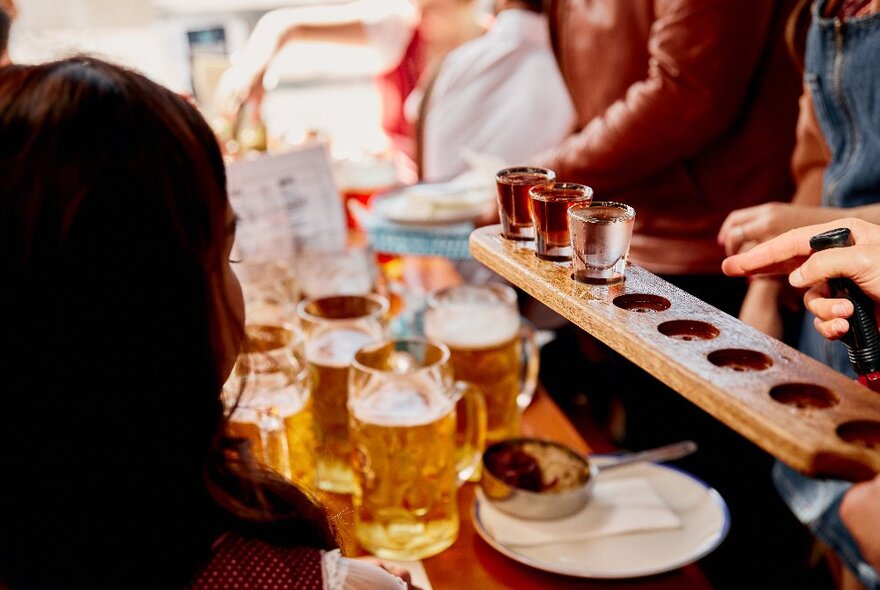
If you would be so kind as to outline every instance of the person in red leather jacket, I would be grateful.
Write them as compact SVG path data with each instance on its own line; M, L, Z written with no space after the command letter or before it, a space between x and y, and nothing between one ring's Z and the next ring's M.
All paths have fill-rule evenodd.
M656 274L692 278L681 286L700 295L717 295L722 301L726 292L715 293L724 253L715 238L725 215L736 208L772 200L793 190L788 166L794 144L800 79L785 46L783 31L794 2L790 0L552 0L550 12L551 34L560 68L575 104L579 130L533 163L553 169L560 179L592 185L597 200L621 200L638 210L630 258ZM706 277L698 284L692 284L695 276ZM737 307L736 300L718 307Z

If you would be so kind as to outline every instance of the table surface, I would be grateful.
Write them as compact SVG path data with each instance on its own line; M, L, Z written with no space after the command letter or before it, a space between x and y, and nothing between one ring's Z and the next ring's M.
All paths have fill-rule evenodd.
M438 555L424 560L423 563L434 590L478 589L482 590L509 589L533 590L578 588L587 589L648 590L701 590L712 588L695 564L662 575L630 580L586 580L553 574L534 569L514 561L498 553L480 538L474 528L472 521L475 484L466 484L459 492L459 505L461 517L461 527L458 539L450 548ZM523 434L559 441L585 453L590 449L561 411L545 392L539 392L523 416ZM328 495L324 499L339 528L343 547L350 554L359 552L353 536L353 514L349 497Z

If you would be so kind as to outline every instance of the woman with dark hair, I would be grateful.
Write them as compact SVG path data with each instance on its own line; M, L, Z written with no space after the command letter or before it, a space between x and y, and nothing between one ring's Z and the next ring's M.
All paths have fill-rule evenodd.
M87 57L40 65L0 68L0 261L5 274L0 286L0 305L5 312L2 353L5 372L0 428L5 450L0 456L0 585L9 588L215 588L247 581L253 589L287 581L297 588L403 588L405 584L378 567L338 557L333 532L323 511L303 492L256 466L224 436L226 417L218 396L243 340L243 307L240 288L227 262L235 230L220 149L208 125L187 101L137 74Z

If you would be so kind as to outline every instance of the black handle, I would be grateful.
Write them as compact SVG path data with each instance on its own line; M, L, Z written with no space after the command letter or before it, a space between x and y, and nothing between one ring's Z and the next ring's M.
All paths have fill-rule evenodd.
M880 338L874 313L874 303L852 280L845 278L835 278L827 280L834 298L846 298L853 304L854 312L848 320L850 330L840 339L846 344L850 361L858 374L867 375L880 371ZM846 228L839 228L811 237L810 247L815 251L819 251L831 248L848 247L854 244L850 230Z

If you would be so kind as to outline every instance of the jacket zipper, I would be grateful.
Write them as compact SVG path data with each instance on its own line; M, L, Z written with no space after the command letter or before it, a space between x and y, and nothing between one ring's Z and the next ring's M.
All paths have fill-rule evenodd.
M854 122L852 114L843 92L842 83L842 71L844 55L844 38L845 22L839 17L834 20L835 54L833 66L833 84L834 92L844 114L846 124L850 133L851 140L846 158L834 178L829 181L828 190L829 199L834 206L839 206L835 197L836 190L855 152L859 142L858 130Z

